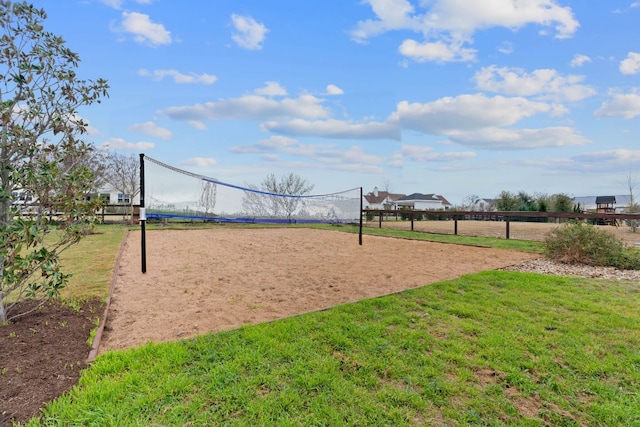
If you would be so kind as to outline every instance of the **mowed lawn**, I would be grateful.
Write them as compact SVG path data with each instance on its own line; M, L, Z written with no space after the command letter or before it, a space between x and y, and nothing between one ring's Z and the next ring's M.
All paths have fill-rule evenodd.
M103 354L85 371L76 389L49 405L39 420L32 420L29 425L162 426L257 425L307 426L312 425L404 426L425 425L640 425L640 287L639 283L584 279L498 271L470 275L394 295L336 307L332 309L169 344L149 344L137 349Z
M105 298L108 294L113 275L113 269L117 259L120 247L126 235L128 228L120 225L101 225L96 227L94 233L86 236L76 244L70 247L61 254L61 261L65 272L69 271L73 274L68 284L61 292L61 296L66 299Z

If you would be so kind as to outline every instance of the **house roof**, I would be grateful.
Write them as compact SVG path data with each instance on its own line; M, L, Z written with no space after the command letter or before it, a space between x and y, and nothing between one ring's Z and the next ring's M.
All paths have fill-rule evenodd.
M616 196L597 196L595 202L597 205L602 204L615 204L616 202Z
M451 204L446 198L440 195L434 195L440 200L441 200L443 205L445 205L450 206Z
M429 194L413 193L411 194L406 196L398 200L399 201L437 201L440 200L436 198L435 199L434 194Z
M404 194L397 194L391 193L384 191L378 191L378 197L373 193L369 193L364 196L368 203L375 204L379 204L383 202L388 198L391 201L395 201L405 196Z
M401 198L397 202L408 201L439 201L443 203L450 204L444 197L432 194L413 193L409 195Z

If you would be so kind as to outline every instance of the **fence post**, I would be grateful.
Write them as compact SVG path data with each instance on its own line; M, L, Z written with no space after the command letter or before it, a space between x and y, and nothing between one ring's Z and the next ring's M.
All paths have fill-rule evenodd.
M411 229L411 231L414 231L414 216L413 212L410 212Z
M506 239L510 239L510 225L509 216L507 216L505 217L506 223Z
M378 212L379 220L379 228L382 228L382 211L379 210Z
M456 215L453 216L454 220L454 235L458 235L458 216Z

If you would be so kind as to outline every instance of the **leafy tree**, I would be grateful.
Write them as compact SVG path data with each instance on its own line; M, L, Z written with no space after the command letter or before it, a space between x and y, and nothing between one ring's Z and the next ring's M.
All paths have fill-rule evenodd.
M133 219L132 211L133 213L134 198L140 193L140 169L138 156L134 155L125 155L115 152L106 154L106 160L105 181L114 190L128 198L129 213L132 223Z
M537 203L535 197L530 196L529 194L523 191L519 191L517 195L518 202L517 211L534 211L538 210Z
M26 298L45 300L57 296L69 277L60 270L59 254L81 238L88 224L95 220L96 202L87 201L85 196L92 190L94 174L86 165L93 152L93 147L79 139L86 131L87 124L78 115L78 107L91 105L107 95L108 83L101 78L95 81L78 79L75 70L79 62L79 56L67 48L63 39L44 30L45 11L27 3L0 0L0 24L2 31L0 38L0 322L7 322L18 315L11 315L18 302ZM20 198L33 201L27 209L18 202Z
M574 207L572 198L566 194L562 193L557 193L559 194L554 194L551 198L551 211L556 212L572 212Z
M244 208L247 213L259 216L272 217L282 217L284 216L290 220L298 207L301 199L297 197L292 197L272 196L266 193L295 196L307 195L312 191L314 186L303 178L293 173L289 173L278 180L274 174L269 174L262 182L260 187L249 185L248 187L256 191L246 191L242 203Z
M573 208L572 212L577 213L584 213L584 211L580 203L577 203L577 204L573 206Z
M537 206L537 210L540 212L547 212L549 208L547 199L539 199L536 204Z
M502 211L514 211L518 210L520 200L519 200L518 196L508 191L502 191L496 199L496 206L497 210Z

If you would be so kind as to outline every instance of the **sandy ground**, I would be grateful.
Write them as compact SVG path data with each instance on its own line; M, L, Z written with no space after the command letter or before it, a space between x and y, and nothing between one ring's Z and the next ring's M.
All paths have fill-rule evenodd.
M363 236L363 245L359 247L357 235L339 232L307 229L205 229L201 230L156 230L147 232L147 273L141 274L140 247L140 232L130 232L123 254L99 352L136 346L149 341L162 342L185 338L212 331L220 331L322 309L345 303L392 293L482 270L501 268L535 257L530 254L502 250L370 236Z

